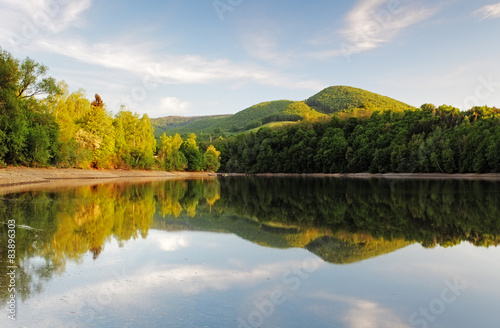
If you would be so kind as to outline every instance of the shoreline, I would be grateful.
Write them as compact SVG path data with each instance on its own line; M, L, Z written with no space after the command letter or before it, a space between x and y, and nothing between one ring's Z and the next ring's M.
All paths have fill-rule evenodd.
M87 169L65 168L40 168L16 167L8 166L10 167L0 169L0 194L33 190L46 189L51 189L108 183L144 183L152 181L157 181L175 179L187 179L214 178L218 175L214 173L200 172L174 172L147 170L131 170L111 169L105 170Z
M439 180L473 180L496 181L500 181L500 173L486 173L482 174L474 173L458 173L454 174L442 173L301 173L258 173L254 174L238 173L217 173L218 176L223 177L239 177L244 176L267 177L302 177L325 178L337 178L360 179L402 179Z
M336 173L319 173L305 174L283 173L262 173L258 174L230 173L186 172L173 172L149 170L129 170L113 169L103 170L67 168L40 168L18 167L8 166L10 167L0 169L0 194L38 189L50 189L107 183L143 183L155 181L174 179L202 179L220 177L253 176L260 177L302 177L325 178L372 179L396 179L403 180L407 179L434 180L467 180L500 181L500 173L494 173L478 174L474 173L460 174L430 173L349 173L342 174Z

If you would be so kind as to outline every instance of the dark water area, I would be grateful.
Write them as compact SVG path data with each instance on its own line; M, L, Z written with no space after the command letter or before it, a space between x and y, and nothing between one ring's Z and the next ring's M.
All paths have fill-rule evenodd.
M106 184L51 191L35 191L3 195L0 199L0 299L4 306L0 321L2 327L357 327L497 327L500 317L497 307L500 296L500 182L462 180L436 180L232 177L215 180L166 181L137 184Z

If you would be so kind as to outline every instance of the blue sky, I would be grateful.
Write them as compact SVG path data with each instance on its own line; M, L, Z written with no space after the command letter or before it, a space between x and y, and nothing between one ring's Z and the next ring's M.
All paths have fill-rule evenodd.
M449 104L465 110L475 105L500 106L500 3L495 0L359 0L355 1L239 0L106 1L92 0L0 0L0 46L18 58L30 57L48 66L50 75L69 84L71 92L84 88L89 99L99 92L110 111L117 112L121 104L140 114L146 113L151 117L174 115L203 115L233 113L263 101L283 99L304 100L328 86L347 85L370 90L418 106L424 103Z

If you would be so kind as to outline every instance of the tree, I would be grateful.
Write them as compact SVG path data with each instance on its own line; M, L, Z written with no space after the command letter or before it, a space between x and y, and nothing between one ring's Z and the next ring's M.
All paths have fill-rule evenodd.
M17 98L29 98L43 94L53 95L59 93L60 91L56 84L55 78L50 77L39 80L39 78L45 76L48 70L47 66L41 65L28 57L20 64L19 74L19 78L17 90Z
M100 97L96 93L95 98L91 105L91 110L82 117L81 124L81 128L77 133L76 139L80 146L90 152L91 156L90 161L90 166L96 168L105 168L111 166L113 157L115 150L115 132L112 124L113 120L109 114L105 110L104 105Z
M47 98L44 102L46 106L47 113L53 116L59 127L59 140L60 154L58 164L66 167L78 165L82 158L89 158L88 163L90 159L89 151L81 146L76 140L77 135L81 138L88 139L88 133L83 132L81 125L83 118L91 109L91 102L86 98L85 91L80 89L79 91L69 94L68 85L63 81L57 85L61 92L58 94ZM85 166L91 165L87 163Z
M211 172L215 172L219 169L220 165L220 151L216 150L216 148L212 145L210 145L207 149L205 153L203 155L203 169Z
M180 150L184 155L187 160L187 171L200 171L202 168L202 155L196 143L196 135L193 133L188 136L187 141L184 141L180 147Z
M164 133L160 138L160 142L159 159L162 166L166 171L180 171L184 170L187 166L187 160L183 153L179 150L183 142L183 141L179 134L175 134L175 136L168 136Z
M45 75L47 71L46 67L27 58L20 64L18 60L14 59L11 54L0 49L0 140L2 144L0 148L0 164L43 165L50 163L56 156L58 128L51 117L45 115L47 106L41 101L33 97L45 93L55 95L58 91L53 78L47 78L40 81L39 78Z
M115 143L117 159L117 164L135 168L151 168L154 162L154 154L156 147L156 141L154 138L153 129L147 115L143 115L140 119L138 114L135 114L122 108L116 117L113 123L116 133Z
M4 102L4 98L11 93L15 93L20 74L19 69L19 61L6 51L3 51L0 47L0 100L0 107L5 104ZM4 111L1 112L4 113Z

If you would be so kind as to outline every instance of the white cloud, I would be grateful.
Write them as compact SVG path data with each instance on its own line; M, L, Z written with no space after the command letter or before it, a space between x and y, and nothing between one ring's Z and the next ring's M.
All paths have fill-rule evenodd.
M92 5L93 0L79 0L75 1L71 1L67 6L63 7L63 11L61 14L62 19L60 21L60 27L64 29L69 26L81 26L85 24L85 19L82 14L89 9Z
M430 18L439 10L438 6L430 7L407 1L394 2L383 0L360 0L351 11L348 12L345 18L345 27L339 31L335 31L335 34L340 34L342 40L336 48L332 48L316 52L309 55L318 58L326 58L343 55L346 56L359 53L373 49L391 41L407 28L422 22ZM327 38L323 37L319 38L313 40L314 45L327 44L331 44L333 36Z
M283 59L282 55L277 51L276 46L277 48L276 41L267 33L256 33L258 34L246 35L244 44L246 49L252 56L261 60L278 63L280 63Z
M225 59L210 60L198 55L181 55L175 56L155 54L154 44L123 44L101 43L89 44L83 41L72 39L46 39L38 42L34 47L46 52L53 53L69 57L81 62L134 73L138 75L140 79L150 76L159 84L205 84L226 81L239 81L252 82L263 85L269 85L295 89L319 90L326 85L315 80L307 80L282 74L264 69L252 64L238 64Z
M191 107L191 103L186 101L182 101L181 99L174 97L166 97L161 100L161 103L159 111L157 114L160 114L160 116L174 115L181 115L186 114L186 111ZM153 113L151 117L155 117Z
M282 41L288 32L281 27L267 22L261 26L256 26L248 30L242 37L243 46L249 55L257 59L274 65L278 65L282 66L288 64L294 63L300 56L300 52L296 51L293 49L280 47L285 43Z
M437 8L432 8L408 4L389 8L386 0L362 0L348 14L346 18L347 28L342 32L348 44L352 47L352 51L356 53L372 49L377 47L381 44L390 41L406 28L424 21L432 16L437 12Z
M481 20L487 19L491 19L500 18L500 3L496 3L498 4L487 5L479 9L474 12L475 15L482 16Z
M24 46L30 43L36 39L42 34L56 34L75 26L82 26L85 21L84 13L91 7L93 0L78 0L80 1L58 0L24 1L6 0L0 0L0 6L2 9L0 12L0 41L5 45L10 45L14 47Z
M361 299L350 296L337 295L325 292L320 292L312 295L314 303L309 306L309 310L314 313L327 317L332 316L331 320L334 321L338 320L337 316L339 311L345 314L341 319L346 325L346 327L359 328L395 327L400 328L409 328L411 327L389 309L382 306L375 302ZM332 311L331 308L336 308L338 311ZM334 302L334 305L328 302Z

